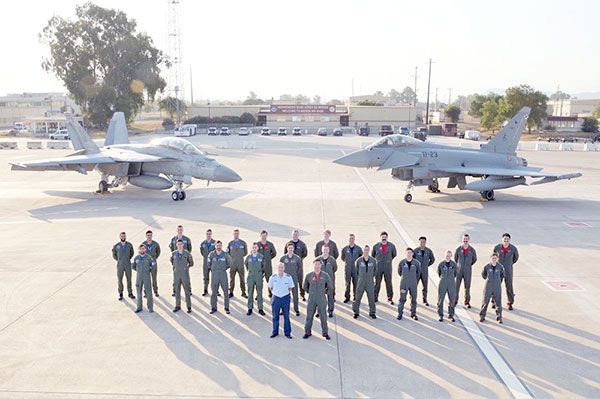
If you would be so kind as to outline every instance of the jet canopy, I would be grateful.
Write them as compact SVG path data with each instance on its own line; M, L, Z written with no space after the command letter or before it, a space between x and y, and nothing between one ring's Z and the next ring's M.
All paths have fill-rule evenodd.
M422 142L412 137L408 136L397 134L384 137L378 140L367 147L368 150L375 148L391 148L404 147L409 145L421 143Z
M191 143L185 139L174 137L163 137L165 138L156 139L151 142L151 145L165 147L173 149L182 152L187 155L205 155L205 153L201 151Z

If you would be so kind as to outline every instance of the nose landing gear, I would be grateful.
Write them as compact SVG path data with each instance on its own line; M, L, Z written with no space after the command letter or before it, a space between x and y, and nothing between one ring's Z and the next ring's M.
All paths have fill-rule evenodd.
M171 195L172 200L177 201L181 200L182 201L186 199L186 194L182 187L183 182L176 182L175 185L175 191L172 192Z
M405 202L409 203L412 201L413 197L411 193L410 193L414 185L413 181L411 180L408 185L406 189L406 193L404 197Z

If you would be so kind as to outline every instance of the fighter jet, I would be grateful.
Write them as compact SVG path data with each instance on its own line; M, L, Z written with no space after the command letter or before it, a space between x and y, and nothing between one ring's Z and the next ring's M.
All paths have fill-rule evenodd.
M356 151L333 161L339 164L364 168L377 168L381 170L391 169L391 175L395 179L409 182L404 199L407 203L412 201L411 189L416 186L427 186L431 192L439 192L439 178L449 178L447 187L480 192L483 201L490 201L495 199L494 190L503 189L521 185L527 185L526 176L535 179L530 185L541 184L580 177L582 173L555 174L542 172L541 168L529 167L526 159L517 156L516 151L519 140L531 111L529 107L523 107L493 139L476 149L470 149L430 143L401 135L390 135L378 140L364 149ZM466 176L478 178L467 183Z
M75 152L65 157L48 159L19 163L11 163L13 170L38 171L74 171L84 174L94 169L101 173L98 192L105 193L111 188L129 184L148 189L164 190L175 186L175 190L170 195L174 201L185 200L186 196L183 186L189 187L192 183L192 178L210 181L225 182L236 182L241 180L240 176L233 170L213 159L185 139L173 137L158 138L147 144L130 144L124 114L120 112L116 112L110 122L103 147L98 147L79 123L74 120L72 116L67 115L67 127Z

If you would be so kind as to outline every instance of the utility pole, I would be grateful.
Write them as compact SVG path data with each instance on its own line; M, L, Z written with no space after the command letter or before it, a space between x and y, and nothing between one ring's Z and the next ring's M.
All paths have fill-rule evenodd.
M354 89L354 77L352 77L351 80L351 95L353 98L355 94Z
M415 69L414 78L415 79L414 86L414 95L410 102L409 109L408 126L409 130L410 130L412 119L412 109L414 106L415 110L415 120L416 118L416 112L417 94L416 96L417 90L418 71L418 67L416 65ZM415 129L416 127L416 120L415 122Z
M449 90L448 101L448 105L452 104L451 103L451 98L452 88L447 89Z
M193 88L192 71L192 67L190 64L190 74L189 72L190 78L190 104L193 105L194 103Z
M428 75L427 94L426 111L426 115L425 124L428 125L429 125L429 103L430 89L431 71L431 67L432 61L430 57L429 62L429 71Z
M438 110L438 89L436 86L435 93L435 101L434 112L437 112Z

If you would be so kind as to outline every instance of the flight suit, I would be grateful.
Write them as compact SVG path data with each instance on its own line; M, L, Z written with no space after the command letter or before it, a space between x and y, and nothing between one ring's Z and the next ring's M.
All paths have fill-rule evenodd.
M413 257L419 261L421 265L421 272L418 278L418 283L421 282L422 286L422 294L423 302L427 303L428 283L428 268L435 262L435 258L433 253L431 249L425 246L425 249L421 249L419 245L413 251L414 255Z
M455 313L456 293L456 286L457 264L453 261L448 262L444 261L440 262L437 268L437 272L440 279L438 287L438 302L437 300L438 315L443 318L443 309L445 296L447 295L449 300L448 313L449 317L453 317Z
M240 239L230 241L227 247L227 251L232 259L232 265L230 269L230 283L229 285L230 293L233 294L235 283L235 278L236 272L239 276L242 296L246 296L246 286L244 264L244 257L248 254L248 250L246 242Z
M371 256L377 260L377 267L375 285L375 300L378 300L382 279L385 279L387 296L388 300L392 300L393 296L392 273L392 260L398 255L394 244L388 241L385 255L383 252L383 246L381 242L378 243L373 246Z
M204 293L208 292L208 288L210 279L210 271L208 265L208 256L215 248L216 240L212 239L210 241L206 240L203 241L200 246L200 251L203 258L203 291Z
M356 290L356 296L353 305L353 313L358 315L363 294L366 291L369 307L369 315L375 315L376 311L376 307L374 293L374 284L375 274L377 267L377 263L376 259L370 256L366 262L364 261L364 257L361 256L355 263L355 270L356 268L358 278Z
M334 257L330 255L328 259L324 259L322 255L316 258L321 264L321 270L328 274L332 282L330 286L328 287L327 292L328 312L331 313L334 311L335 297L335 274L337 270L337 263ZM318 314L321 315L321 313Z
M406 259L401 260L398 267L398 273L401 277L400 288L400 298L398 306L398 315L401 317L403 313L404 306L407 299L407 294L410 293L411 299L410 311L411 317L416 315L417 299L417 278L422 269L419 261L413 258L410 265Z
M155 263L151 271L152 286L155 294L158 294L157 273L157 260L161 253L161 249L159 243L153 240L150 244L146 241L142 243L146 248L146 253L154 259ZM150 285L147 286L150 287Z
M358 277L357 269L355 265L358 258L362 257L363 253L362 249L359 246L355 245L352 248L348 245L342 249L341 254L341 260L345 262L345 266L344 270L346 287L345 288L345 299L350 301L350 291L352 290L353 301L356 299L356 288Z
M330 256L334 256L332 257L337 260L337 259L339 255L339 251L337 245L333 240L329 240L327 246L329 246L330 250ZM321 256L322 254L322 249L325 244L324 240L322 240L318 242L317 243L314 251L315 257Z
M254 297L254 290L256 289L257 293L256 295L258 303L258 309L263 311L263 296L262 292L263 288L264 262L264 258L259 252L255 257L251 254L246 257L245 262L245 266L248 273L247 278L248 296L248 300L247 302L249 311L253 309Z
M150 254L146 254L143 256L138 255L134 259L132 265L132 269L136 271L137 306L136 310L141 311L143 306L142 288L147 292L147 308L151 313L153 310L153 296L152 291L149 287L151 286L151 274L156 265L155 259Z
M293 254L291 258L286 254L280 259L280 262L283 262L285 266L285 273L291 276L293 280L295 285L292 290L293 306L295 312L299 312L299 286L302 281L301 268L302 270L302 260L299 255Z
M128 294L133 296L131 279L132 277L131 260L134 255L134 250L132 244L127 241L123 243L119 242L113 246L112 251L113 259L117 261L118 294L123 295L123 274L126 278Z
M502 289L501 285L505 275L505 270L503 264L497 263L495 267L491 263L484 266L482 273L482 277L486 280L483 295L484 293L480 314L480 318L485 318L490 299L493 298L496 304L496 313L498 320L502 321Z
M272 261L276 256L277 254L276 250L272 242L268 241L263 245L261 241L257 242L258 248L258 252L263 256L265 261L264 268L265 272L264 277L265 275L265 280L268 284L269 277L273 274Z
M216 250L210 253L208 257L208 264L211 274L211 297L210 301L211 305L211 309L217 309L217 297L219 288L221 288L224 294L224 307L227 311L229 308L229 297L227 294L229 290L228 284L227 271L232 265L232 260L227 252L222 251L219 255Z
M519 258L519 254L518 250L514 245L510 244L506 251L502 244L498 244L494 249L494 250L499 256L498 262L504 266L504 271L505 275L504 280L506 288L507 299L509 304L512 305L514 301L513 274L514 269L513 266L517 262Z
M477 262L477 255L475 249L469 245L466 254L465 253L461 244L456 250L454 256L454 260L457 264L456 295L456 300L457 302L460 291L460 286L462 281L464 280L465 292L465 302L470 303L471 296L470 291L472 272L472 266Z
M173 252L177 250L176 244L179 239L181 239L183 243L183 249L191 253L192 249L192 246L191 239L183 234L181 237L175 235L171 240L169 244L169 249ZM174 280L173 285L173 293L175 293L175 286L176 284ZM191 292L191 279L189 284L190 294Z
M308 253L306 244L301 240L293 241L292 239L291 241L294 245L294 253L300 257L303 262L306 257ZM304 276L303 265L302 261L299 273L300 279L299 281L302 282ZM305 293L302 284L300 284L300 294L304 299ZM287 253L287 245L284 249L283 253Z
M173 267L175 288L175 294L176 308L181 308L181 285L183 287L187 308L191 310L191 296L190 279L189 268L194 266L193 258L190 252L184 249L182 253L176 250L171 253L170 261Z
M305 334L311 335L313 321L316 310L321 315L320 319L323 334L328 334L327 317L324 316L326 312L327 300L326 294L332 285L333 283L329 275L322 270L319 277L313 272L308 273L305 278L303 286L306 293L308 293L307 314L305 325Z

